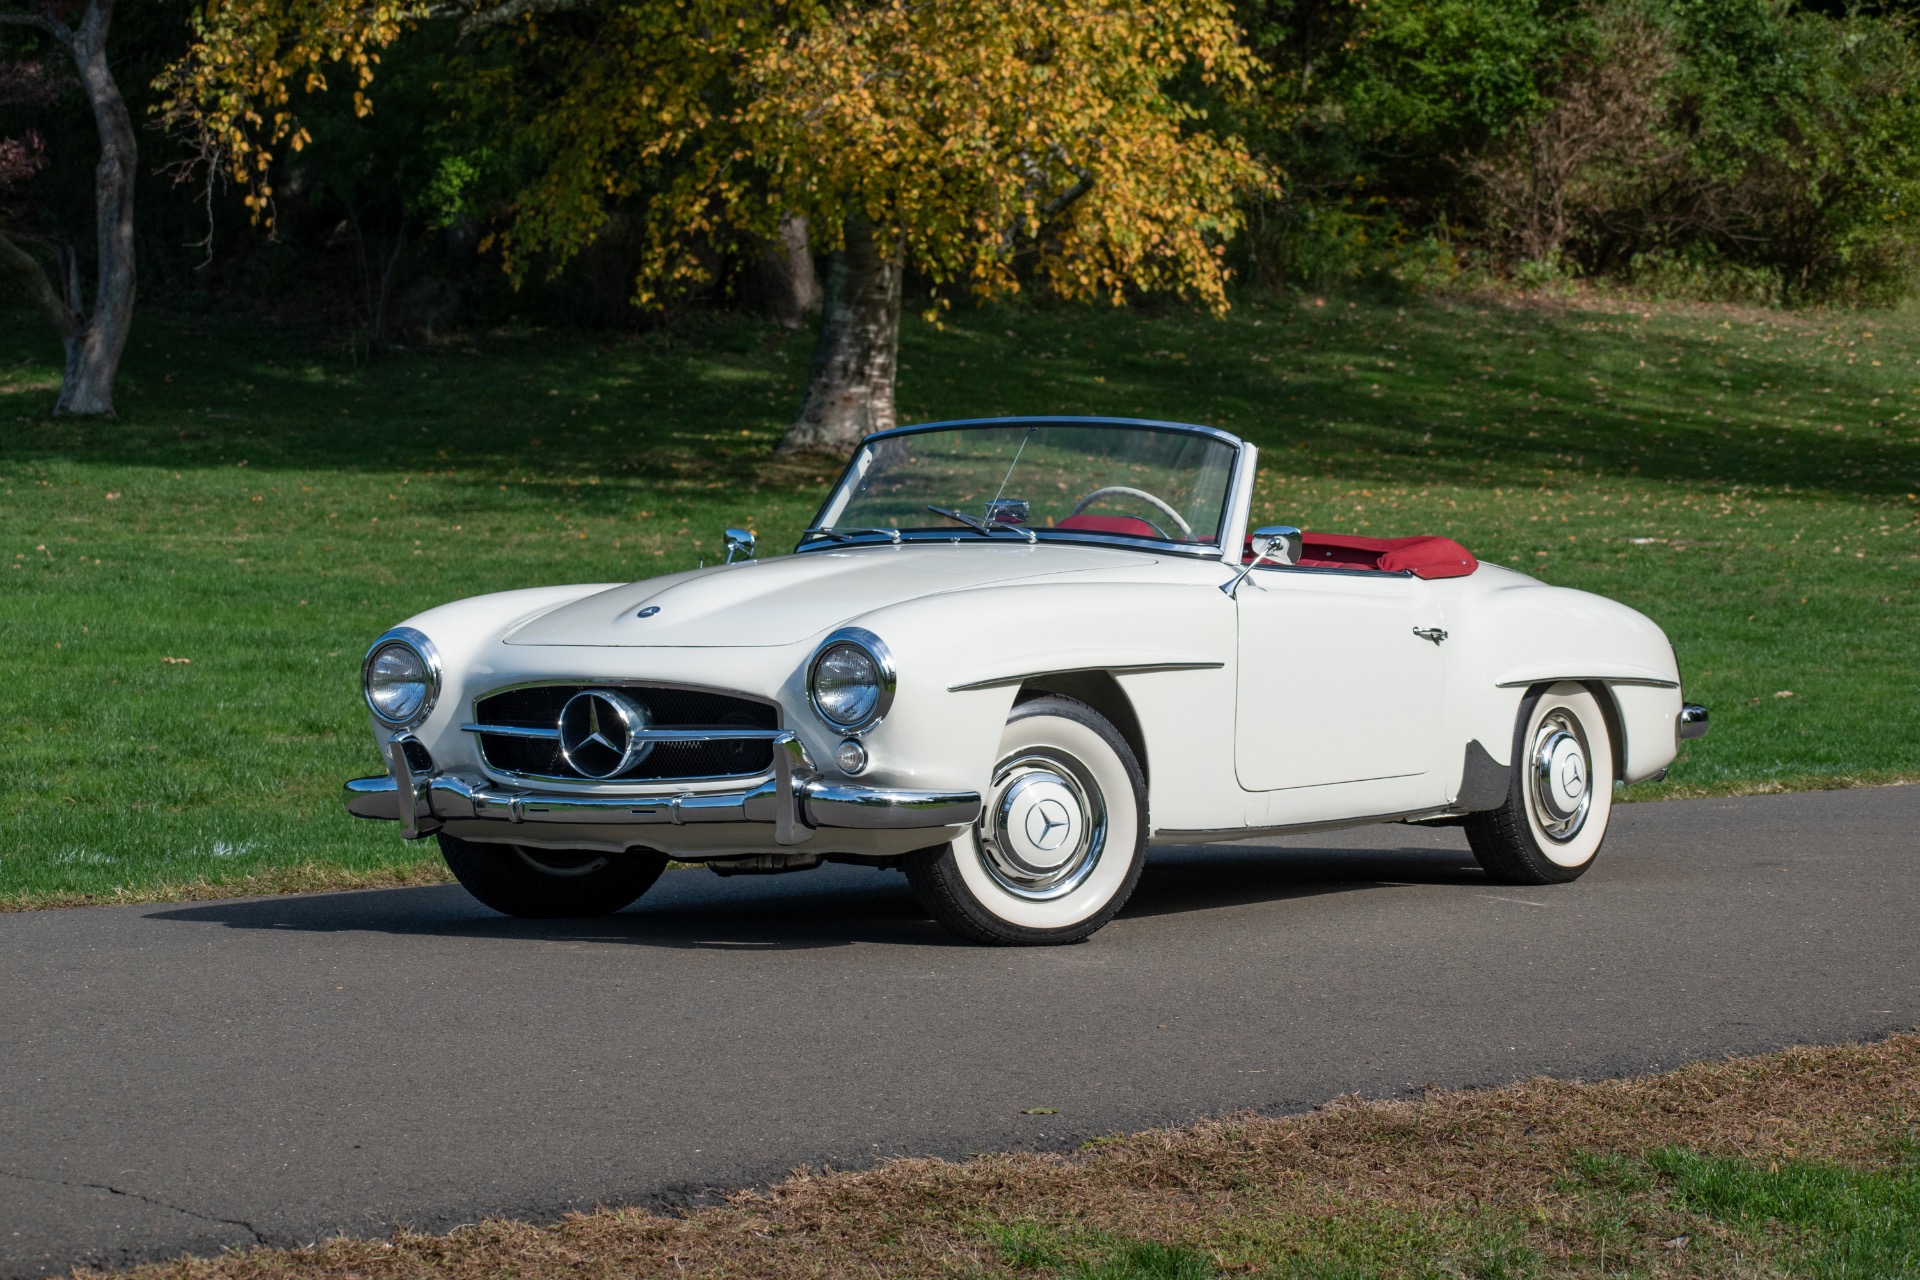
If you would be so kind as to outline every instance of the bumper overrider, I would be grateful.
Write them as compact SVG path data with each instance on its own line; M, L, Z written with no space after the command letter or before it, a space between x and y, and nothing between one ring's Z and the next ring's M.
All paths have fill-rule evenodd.
M642 796L539 792L433 770L416 772L406 748L417 741L404 732L392 735L384 749L390 771L387 775L349 780L345 785L345 807L356 817L399 821L402 835L412 840L434 832L447 820L496 820L514 824L681 825L700 823L766 824L773 843L784 847L806 843L818 828L877 830L959 828L975 822L982 805L980 793L887 789L827 782L808 769L800 743L791 731L773 734L773 776L743 790Z

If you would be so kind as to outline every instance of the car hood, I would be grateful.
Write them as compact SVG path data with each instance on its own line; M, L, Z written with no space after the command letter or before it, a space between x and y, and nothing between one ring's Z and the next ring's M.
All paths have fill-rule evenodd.
M740 563L629 584L590 595L529 620L504 638L512 645L623 647L772 647L795 643L888 604L955 590L1155 563L1153 557L1133 552L1055 544L1013 545L970 542L844 548ZM641 610L658 610L641 619Z

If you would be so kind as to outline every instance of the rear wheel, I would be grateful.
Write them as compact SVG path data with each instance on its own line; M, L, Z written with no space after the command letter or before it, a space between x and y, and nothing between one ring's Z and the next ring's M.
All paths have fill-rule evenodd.
M923 906L945 927L971 941L1000 945L1057 944L1081 940L1099 929L1121 909L1137 884L1144 862L1146 836L1144 776L1130 747L1105 719L1077 700L1049 695L1018 704L1008 720L981 816L972 829L951 843L916 853L903 861L908 878Z
M1475 857L1493 880L1511 884L1565 883L1578 878L1590 867L1603 842L1610 814L1613 781L1613 752L1605 717L1595 696L1582 685L1562 682L1533 694L1523 702L1517 720L1513 754L1513 773L1506 802L1499 809L1466 815L1465 826Z
M464 888L483 904L504 914L529 918L598 917L616 912L639 898L659 878L669 859L663 854L648 850L632 850L617 855L583 850L549 850L517 845L472 842L441 832L437 836L445 861Z

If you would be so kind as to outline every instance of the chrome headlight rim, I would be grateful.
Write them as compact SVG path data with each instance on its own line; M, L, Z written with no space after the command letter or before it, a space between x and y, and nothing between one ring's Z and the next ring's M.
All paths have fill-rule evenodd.
M891 651L877 635L860 627L846 627L832 632L816 647L807 664L805 681L808 700L816 716L837 733L856 736L865 733L880 723L889 711L894 698L897 682L897 671ZM878 676L874 704L864 716L852 721L844 721L828 714L817 696L816 687L820 664L829 653L839 647L851 647L862 651L872 663Z
M379 636L368 648L362 662L362 685L363 699L377 722L391 729L410 729L424 723L434 709L442 690L443 667L437 648L425 634L413 628L403 626L393 628ZM403 646L415 654L427 672L426 693L418 709L411 715L403 719L389 718L374 701L370 684L373 661L382 650L396 645Z

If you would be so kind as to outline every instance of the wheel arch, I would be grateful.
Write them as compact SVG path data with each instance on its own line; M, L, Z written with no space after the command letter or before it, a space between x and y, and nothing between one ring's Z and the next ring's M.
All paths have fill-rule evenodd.
M1617 782L1625 780L1628 756L1626 729L1623 715L1611 687L1603 680L1566 677L1538 681L1528 686L1521 701L1522 708L1557 684L1578 685L1592 695L1599 706L1608 732L1613 779ZM1521 731L1516 723L1515 735Z
M1033 675L1022 681L1015 699L1015 705L1048 694L1071 698L1086 704L1108 721L1132 749L1140 767L1143 780L1151 782L1151 768L1145 735L1131 700L1112 673L1104 670L1085 670Z

